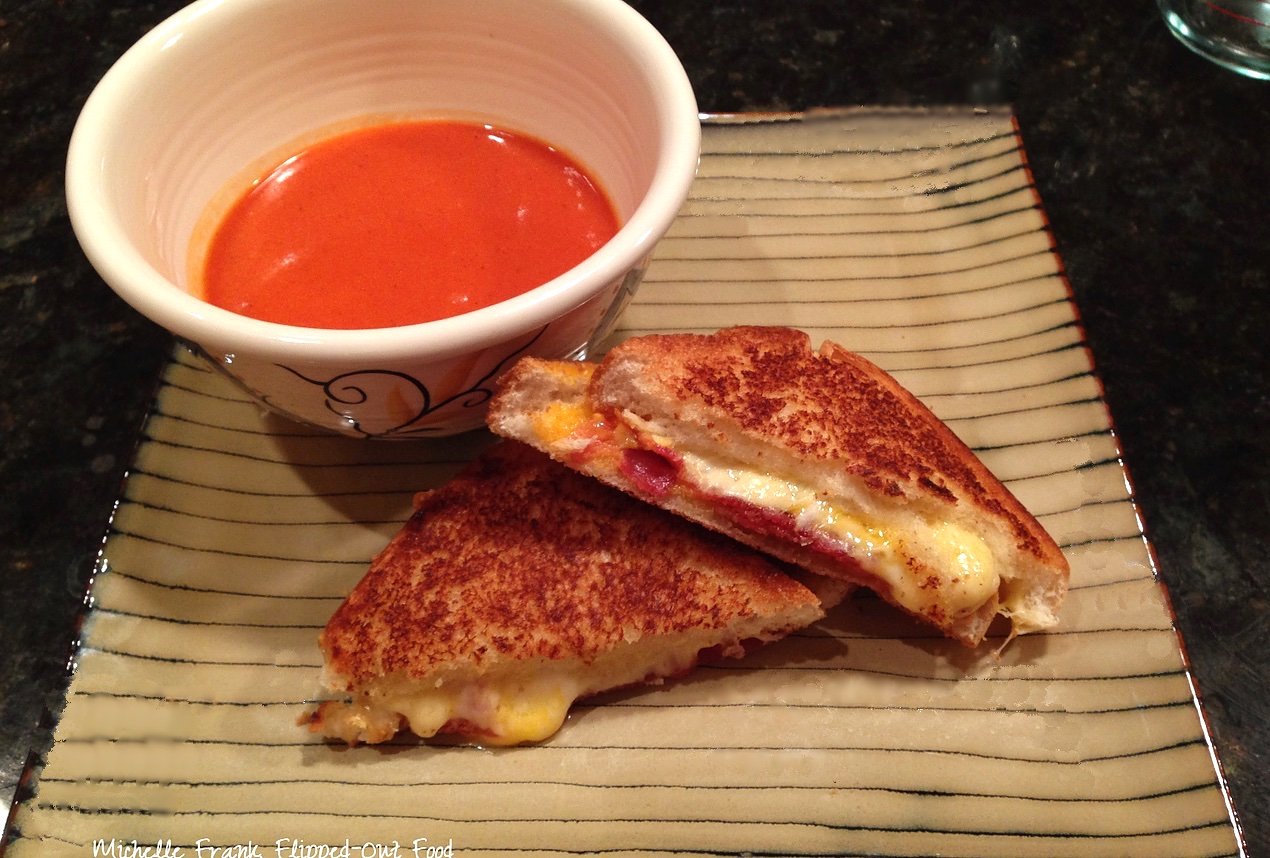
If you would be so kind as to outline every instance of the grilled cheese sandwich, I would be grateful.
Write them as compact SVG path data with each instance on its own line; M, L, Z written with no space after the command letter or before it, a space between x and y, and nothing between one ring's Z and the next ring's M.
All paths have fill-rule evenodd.
M740 657L749 642L771 641L822 618L826 602L843 596L845 589L806 588L776 562L568 470L523 445L507 442L489 450L451 483L419 497L416 512L382 552L331 619L320 637L329 687L341 697L322 703L304 718L314 732L351 744L384 742L406 728L420 737L453 736L485 745L511 745L544 740L559 730L575 700L611 689L661 681L687 672L703 657Z
M673 335L638 338L619 345L598 366L524 359L505 376L490 410L490 425L497 433L527 442L580 471L816 573L864 585L965 644L977 645L998 613L1011 618L1011 635L1051 627L1066 588L1067 564L1051 537L959 439L917 400L877 367L829 342L813 353L804 334L786 328L731 328L711 336Z

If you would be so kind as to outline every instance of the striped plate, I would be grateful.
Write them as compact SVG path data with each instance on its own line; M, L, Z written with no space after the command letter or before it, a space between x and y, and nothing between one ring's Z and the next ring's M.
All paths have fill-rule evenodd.
M106 854L195 855L552 855L1219 856L1243 852L1170 613L1137 517L1103 399L1012 117L1003 111L857 110L820 115L719 117L707 125L699 181L615 336L760 323L796 326L862 353L893 373L952 426L1056 536L1073 565L1072 592L1057 631L1016 641L1000 659L971 653L920 630L872 599L854 600L821 625L733 664L712 666L664 687L613 694L577 707L562 732L541 746L496 751L411 743L343 751L320 744L294 722L321 692L316 632L408 513L411 493L446 479L486 440L478 437L432 445L367 443L315 434L266 415L199 359L178 353L168 368L106 543L68 699L35 792L18 807L9 857Z

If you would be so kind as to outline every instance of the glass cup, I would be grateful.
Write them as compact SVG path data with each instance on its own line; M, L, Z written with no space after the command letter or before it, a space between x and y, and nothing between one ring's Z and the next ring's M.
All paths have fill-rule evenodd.
M1158 4L1169 27L1181 42L1195 52L1229 69L1253 78L1270 80L1270 0L1158 0Z

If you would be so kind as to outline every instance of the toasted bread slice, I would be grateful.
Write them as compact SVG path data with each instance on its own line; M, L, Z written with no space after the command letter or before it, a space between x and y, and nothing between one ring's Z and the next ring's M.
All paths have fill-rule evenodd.
M352 699L322 703L307 719L313 730L349 743L382 742L406 727L421 737L453 733L484 744L503 745L542 740L557 732L573 700L610 689L660 680L689 671L704 651L723 657L741 656L748 641L772 641L823 617L822 601L771 559L575 473L523 445L506 442L491 449L451 482L418 498L415 513L381 553L320 634L329 686Z
M830 342L814 352L805 333L781 327L738 327L707 335L678 334L635 338L616 346L599 365L523 359L505 375L490 408L489 424L496 433L531 444L584 473L813 572L868 586L886 599L967 645L978 645L998 613L1010 617L1013 635L1052 627L1067 587L1068 562L1041 525L940 420L893 378L868 361Z

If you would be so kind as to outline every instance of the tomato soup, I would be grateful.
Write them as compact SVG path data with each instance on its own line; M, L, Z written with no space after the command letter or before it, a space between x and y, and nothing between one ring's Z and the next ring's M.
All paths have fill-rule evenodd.
M412 121L371 126L339 134L298 152L252 184L213 232L202 269L202 296L211 303L257 319L318 328L378 328L437 320L494 304L542 284L578 264L613 236L618 226L614 209L596 181L564 153L533 137L481 124L453 121Z

